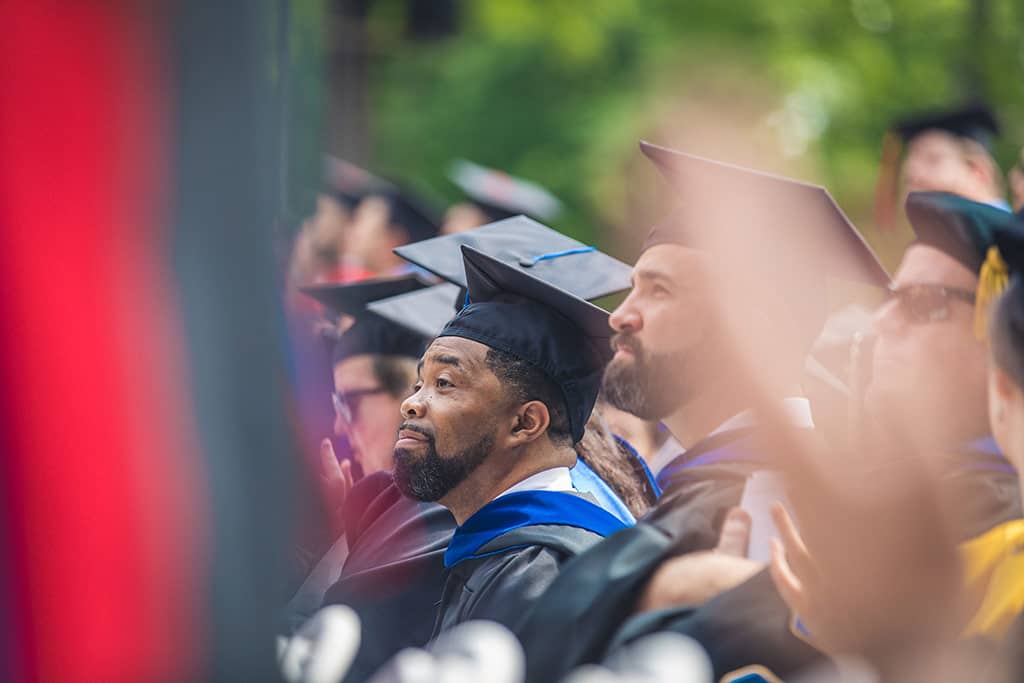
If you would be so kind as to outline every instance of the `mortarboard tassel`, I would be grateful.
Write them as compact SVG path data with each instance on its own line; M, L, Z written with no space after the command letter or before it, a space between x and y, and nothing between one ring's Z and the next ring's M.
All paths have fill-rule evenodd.
M974 328L976 338L982 341L986 341L990 307L1007 286L1009 279L1008 267L996 246L990 246L987 251L986 258L979 275L979 284L976 296Z

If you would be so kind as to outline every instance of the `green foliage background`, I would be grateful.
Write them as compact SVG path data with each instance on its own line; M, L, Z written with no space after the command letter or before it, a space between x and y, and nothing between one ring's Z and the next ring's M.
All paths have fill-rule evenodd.
M406 38L404 0L374 0L367 24L374 54L370 72L372 167L415 184L443 202L457 199L457 192L444 178L450 160L463 157L541 182L569 206L558 227L584 240L605 241L612 226L631 219L622 209L630 193L623 170L635 163L637 138L665 129L665 100L695 98L710 87L719 100L742 99L754 91L764 94L782 127L795 121L798 145L789 153L811 170L808 179L826 184L891 264L897 243L875 234L871 226L871 204L882 135L889 121L909 111L954 103L979 95L994 105L1006 128L997 152L1004 169L1012 163L1024 137L1024 3L1014 0L766 0L761 2L704 0L463 0L459 30L449 38L417 42Z

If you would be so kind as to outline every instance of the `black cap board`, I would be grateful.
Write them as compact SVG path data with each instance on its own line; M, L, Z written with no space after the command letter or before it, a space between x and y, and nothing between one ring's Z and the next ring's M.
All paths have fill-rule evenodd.
M462 233L443 236L395 248L396 254L447 281L463 287L467 284L460 246L469 246L505 263L530 273L540 280L557 283L576 296L585 299L595 299L630 288L631 266L524 216L517 216Z
M414 276L369 280L347 284L315 285L302 288L303 292L320 302L333 312L354 317L355 321L334 342L332 354L332 365L353 356L366 354L402 356L419 359L429 339L410 326L395 323L368 310L368 306L372 301L414 291L426 287L422 280Z
M680 198L679 206L669 220L653 228L645 244L646 248L665 242L714 251L717 245L728 245L728 253L716 254L746 268L757 268L760 264L790 268L789 281L802 286L829 277L882 286L889 282L889 276L861 235L823 187L715 161L642 142L641 149L671 184Z
M931 246L956 259L979 278L975 304L975 334L980 340L987 337L989 312L991 305L1005 288L1008 281L1006 264L997 245L997 235L1001 232L1009 232L1019 228L1019 220L1012 212L987 204L972 201L951 193L933 192L912 192L907 197L906 212L919 243Z
M512 355L540 369L561 391L567 411L574 443L580 441L600 388L604 367L611 354L609 341L611 334L607 312L572 293L558 283L542 279L527 269L509 263L466 245L460 247L465 261L469 303L445 327L439 336L467 338Z
M350 209L354 208L363 198L371 194L380 194L394 190L391 183L348 161L329 155L325 155L322 163L323 185L326 192L334 196Z
M315 300L334 313L355 316L362 315L370 302L421 289L427 285L417 275L407 275L402 277L368 279L345 284L334 283L309 285L300 287L300 291Z
M368 303L367 309L381 317L409 328L428 338L436 337L448 321L453 318L464 302L465 298L465 290L451 283L443 283L422 289Z
M466 160L453 161L449 174L450 180L461 189L468 199L475 204L494 221L522 214L542 220L552 220L561 212L561 202L552 194L540 185L493 168L489 168Z
M895 123L893 127L906 144L926 131L935 130L943 131L959 137L971 139L990 149L994 137L998 135L1000 127L995 115L990 108L983 104L976 103L954 109L939 111L922 112L905 118Z
M995 232L1009 228L1019 222L1013 213L988 204L972 201L951 193L937 192L913 192L908 195L905 207L907 215L918 242L930 245L955 258L973 273L979 274L990 247L995 245Z

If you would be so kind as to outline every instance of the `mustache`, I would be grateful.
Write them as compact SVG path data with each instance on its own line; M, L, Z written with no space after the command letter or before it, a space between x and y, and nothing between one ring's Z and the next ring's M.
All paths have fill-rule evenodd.
M633 334L625 332L620 332L613 335L610 340L610 345L613 351L619 348L625 348L630 350L636 355L641 354L643 349L640 342Z
M434 435L433 431L408 422L403 422L400 426L398 432L403 431L403 430L415 432L427 437L432 443L434 439Z

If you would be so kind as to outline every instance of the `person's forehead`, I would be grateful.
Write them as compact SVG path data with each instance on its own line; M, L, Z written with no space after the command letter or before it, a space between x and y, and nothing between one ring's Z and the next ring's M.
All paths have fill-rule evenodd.
M956 136L941 130L929 130L914 137L908 145L907 152L908 157L927 154L942 153L949 153L954 154L959 152L959 140Z
M420 361L423 366L433 364L456 365L462 369L471 370L484 364L489 347L479 342L461 337L448 336L436 338L429 346Z
M708 256L698 250L673 244L659 244L644 251L636 263L633 270L633 277L635 282L648 279L663 279L677 283L682 283L691 279L707 266Z
M978 277L957 260L940 250L928 245L914 244L908 248L893 278L894 286L929 283L968 289L977 287Z
M346 358L335 364L334 369L335 386L352 387L363 386L367 380L375 379L373 368L374 357L370 354L358 354Z

